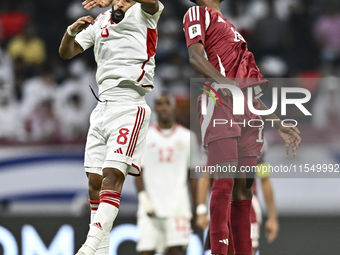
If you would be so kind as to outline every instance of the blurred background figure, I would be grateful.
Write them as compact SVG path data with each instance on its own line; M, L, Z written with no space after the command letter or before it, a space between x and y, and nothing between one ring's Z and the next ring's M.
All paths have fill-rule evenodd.
M1 91L0 96L0 118L1 122L0 127L0 141L7 142L13 141L15 142L24 141L24 128L22 119L20 117L20 110L17 101L12 94L8 91ZM0 86L1 89L1 83Z
M325 136L325 132L330 133L327 132L338 133L340 126L340 82L339 78L334 74L330 73L324 77L320 85L312 107L312 111L313 115L312 122L313 127Z
M330 62L334 63L338 65L340 64L340 22L339 3L331 1L324 1L324 11L322 15L317 19L314 29L315 37L321 47L321 53L322 53L321 57L323 61Z
M21 33L9 41L8 46L8 52L12 58L12 59L16 60L18 58L22 58L26 65L41 65L45 61L46 57L46 52L44 43L41 39L37 37L35 31L35 27L33 23L27 23L24 27Z

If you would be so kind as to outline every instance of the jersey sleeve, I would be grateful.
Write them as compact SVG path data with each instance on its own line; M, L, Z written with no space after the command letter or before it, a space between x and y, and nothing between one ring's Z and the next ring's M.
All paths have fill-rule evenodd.
M186 39L187 47L195 43L201 42L204 46L205 45L205 41L206 31L208 28L210 21L210 16L209 12L203 7L195 6L190 8L187 12L184 17L183 23L183 27Z
M85 29L80 32L76 35L75 39L83 49L83 51L87 50L89 48L94 45L94 29L96 24L88 26L86 29Z
M164 6L159 0L158 2L159 8L157 12L156 13L152 15L146 12L140 7L140 14L142 22L149 28L151 29L155 29L157 26L158 21L162 12L164 8ZM141 6L140 4L139 6Z

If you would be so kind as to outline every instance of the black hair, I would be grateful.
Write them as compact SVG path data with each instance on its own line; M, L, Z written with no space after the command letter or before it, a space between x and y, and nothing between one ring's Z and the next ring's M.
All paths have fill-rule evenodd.
M196 4L197 4L196 1L197 0L189 0L192 2Z

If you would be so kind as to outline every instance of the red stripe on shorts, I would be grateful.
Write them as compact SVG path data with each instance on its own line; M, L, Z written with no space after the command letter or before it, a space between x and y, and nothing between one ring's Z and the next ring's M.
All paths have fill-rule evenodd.
M140 131L141 128L145 118L145 110L146 109L142 108L142 116L141 120L137 129L136 135L133 142L133 146L129 156L132 157L134 151L137 143Z
M127 151L126 152L126 156L130 155L129 154L129 151L131 147L134 135L135 135L136 129L136 128L138 125L139 120L141 112L141 107L138 106L138 109L135 122L134 125L134 126L131 136Z
M145 117L145 109L141 107L138 107L139 110L137 114L135 125L131 139L129 144L128 149L126 153L127 156L132 157L133 153L135 149L139 134L139 133ZM137 122L137 126L136 124Z

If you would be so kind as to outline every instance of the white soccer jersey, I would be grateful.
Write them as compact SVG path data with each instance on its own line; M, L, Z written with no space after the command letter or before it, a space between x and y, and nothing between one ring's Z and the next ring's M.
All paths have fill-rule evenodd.
M156 216L161 218L170 217L181 217L179 216L191 217L191 210L188 186L188 169L193 167L190 163L190 153L198 152L199 148L197 144L197 140L195 135L187 129L177 124L173 128L170 132L165 132L160 129L154 124L150 126L146 139L146 147L142 159L142 173L145 189L148 194L155 209ZM139 213L143 213L141 207L139 207ZM190 145L191 138L191 147Z
M157 23L164 7L159 1L159 9L156 14L151 15L142 10L140 3L136 3L126 11L124 19L116 25L111 19L111 9L97 17L94 24L77 34L75 39L81 46L85 50L94 45L94 53L97 64L97 68L96 79L99 86L99 97L104 100L116 100L117 94L121 94L118 87L129 85L140 94L144 95L152 90L155 64L154 58L156 51L157 40L158 36L157 31Z

